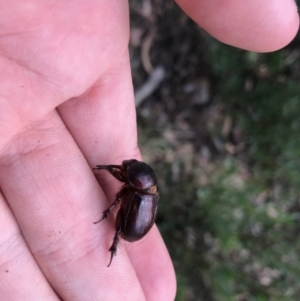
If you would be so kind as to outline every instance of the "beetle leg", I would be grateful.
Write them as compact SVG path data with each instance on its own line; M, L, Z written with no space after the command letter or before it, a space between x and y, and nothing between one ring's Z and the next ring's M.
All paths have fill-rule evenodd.
M121 228L120 228L116 231L113 241L113 243L109 249L109 250L111 253L111 257L109 263L107 267L109 267L110 266L112 262L113 256L116 256L117 246L118 245L121 232Z
M124 182L126 181L124 176L122 172L124 170L122 166L118 165L96 165L96 167L92 169L95 170L99 170L103 169L108 171L109 172L118 180L122 182Z
M120 221L121 217L120 213L121 213L119 210L116 220L116 232L114 237L113 242L109 250L111 253L111 257L109 263L107 267L109 267L110 266L112 262L113 256L116 256L117 248L119 242L121 231L121 223Z
M102 218L98 221L94 222L94 224L96 224L100 222L104 219L106 219L108 215L120 202L122 200L121 195L122 189L116 196L116 197L115 201L111 204L111 206L107 208L107 209L102 212Z

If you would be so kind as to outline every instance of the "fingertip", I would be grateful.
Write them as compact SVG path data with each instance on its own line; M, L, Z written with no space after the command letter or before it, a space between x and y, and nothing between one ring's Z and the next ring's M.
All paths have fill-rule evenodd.
M294 39L297 34L299 30L299 16L297 11L295 10L294 14L290 13L289 18L286 15L287 18L278 24L278 27L274 26L270 29L269 40L270 41L266 40L264 48L263 47L262 52L266 52L279 50L287 45Z
M299 18L296 5L294 1L280 0L275 1L271 0L259 1L249 0L241 1L237 0L215 1L177 0L178 3L187 14L197 23L210 34L222 42L243 49L258 52L268 52L277 50L285 46L292 41L299 29Z

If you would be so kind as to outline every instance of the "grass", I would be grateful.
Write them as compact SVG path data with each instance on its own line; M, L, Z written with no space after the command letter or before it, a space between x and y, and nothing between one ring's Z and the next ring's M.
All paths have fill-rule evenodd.
M222 44L203 33L174 6L173 2L167 0L157 10L153 7L151 18L143 19L140 14L131 13L133 28L146 37L149 24L156 29L148 58L154 66L164 66L166 77L159 89L144 101L138 110L139 143L144 160L154 168L158 175L160 191L160 199L157 223L166 243L175 266L178 284L177 301L295 301L300 299L300 268L298 264L300 251L299 227L300 209L300 80L300 67L299 36L291 45L280 51L268 54L260 54L243 51ZM138 88L147 77L139 54L143 45L142 37L140 43L136 41L135 46L131 46L134 85ZM204 84L208 87L208 101L199 101ZM136 3L135 10L139 7L140 2L131 0Z
M299 285L300 281L298 224L300 207L299 199L300 163L300 119L299 56L293 57L293 50L286 49L272 54L256 54L234 49L210 39L205 55L211 70L213 100L207 107L203 108L199 117L217 110L221 112L216 122L203 119L207 136L220 138L224 146L209 159L193 139L178 138L177 142L173 143L166 139L170 133L176 136L178 125L170 118L163 124L155 124L151 118L139 117L140 144L145 161L151 163L157 172L160 180L161 198L157 223L166 242L175 265L178 284L177 300L229 300L261 300L299 300L300 294ZM227 119L231 124L230 134L221 136Z

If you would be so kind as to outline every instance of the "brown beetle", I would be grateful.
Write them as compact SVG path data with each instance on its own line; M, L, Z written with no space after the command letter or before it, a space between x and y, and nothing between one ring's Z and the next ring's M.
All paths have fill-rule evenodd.
M109 267L116 252L120 236L125 240L131 242L139 240L146 235L153 225L156 217L159 195L158 193L157 180L155 173L151 167L145 163L134 159L122 161L122 165L97 165L94 169L99 170L103 169L107 171L124 184L121 190L117 193L116 198L112 205L104 211L101 219L93 224L98 223L104 219L106 219L108 214L121 202L121 206L116 217L116 232L111 246L109 250L111 253L111 257L108 266Z

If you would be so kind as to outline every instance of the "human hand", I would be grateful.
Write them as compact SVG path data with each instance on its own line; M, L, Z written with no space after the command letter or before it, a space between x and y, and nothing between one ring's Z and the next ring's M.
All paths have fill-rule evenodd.
M121 242L111 267L106 268L109 257L108 247L114 234L114 221L111 217L100 225L92 225L97 221L108 204L106 197L111 201L120 185L105 173L99 173L100 188L91 170L97 164L120 164L123 159L140 158L136 137L135 108L127 48L129 31L127 5L125 1L113 0L108 2L88 1L61 1L57 2L27 1L0 1L0 53L1 78L0 93L0 185L2 194L0 198L0 264L0 295L3 300L50 300L173 300L175 291L175 280L171 260L155 225L143 240L133 243ZM224 2L222 7L209 1L195 2L202 10L191 10L191 1L185 1L181 5L197 21L212 34L229 44L258 51L270 51L281 47L294 35L297 22L292 10L292 2L282 1L273 10L278 12L261 31L252 36L251 21L245 18L231 22L230 15L236 16L236 11L225 10L223 26L217 27L226 3L234 10L234 1ZM263 16L267 9L261 6L255 10L256 16ZM280 39L275 39L275 31L270 31L276 24L280 31ZM289 22L284 22L280 5L284 6ZM248 2L247 14L255 5L252 0ZM250 36L243 40L245 32ZM204 8L207 12L203 18Z
M204 29L213 36L222 42L236 47L251 51L260 52L268 52L277 50L287 45L294 38L298 31L299 27L299 17L295 1L291 0L267 0L263 1L257 0L246 0L242 1L236 0L225 0L221 1L215 0L208 1L202 0L199 1L195 0L177 0L177 2L188 15Z

